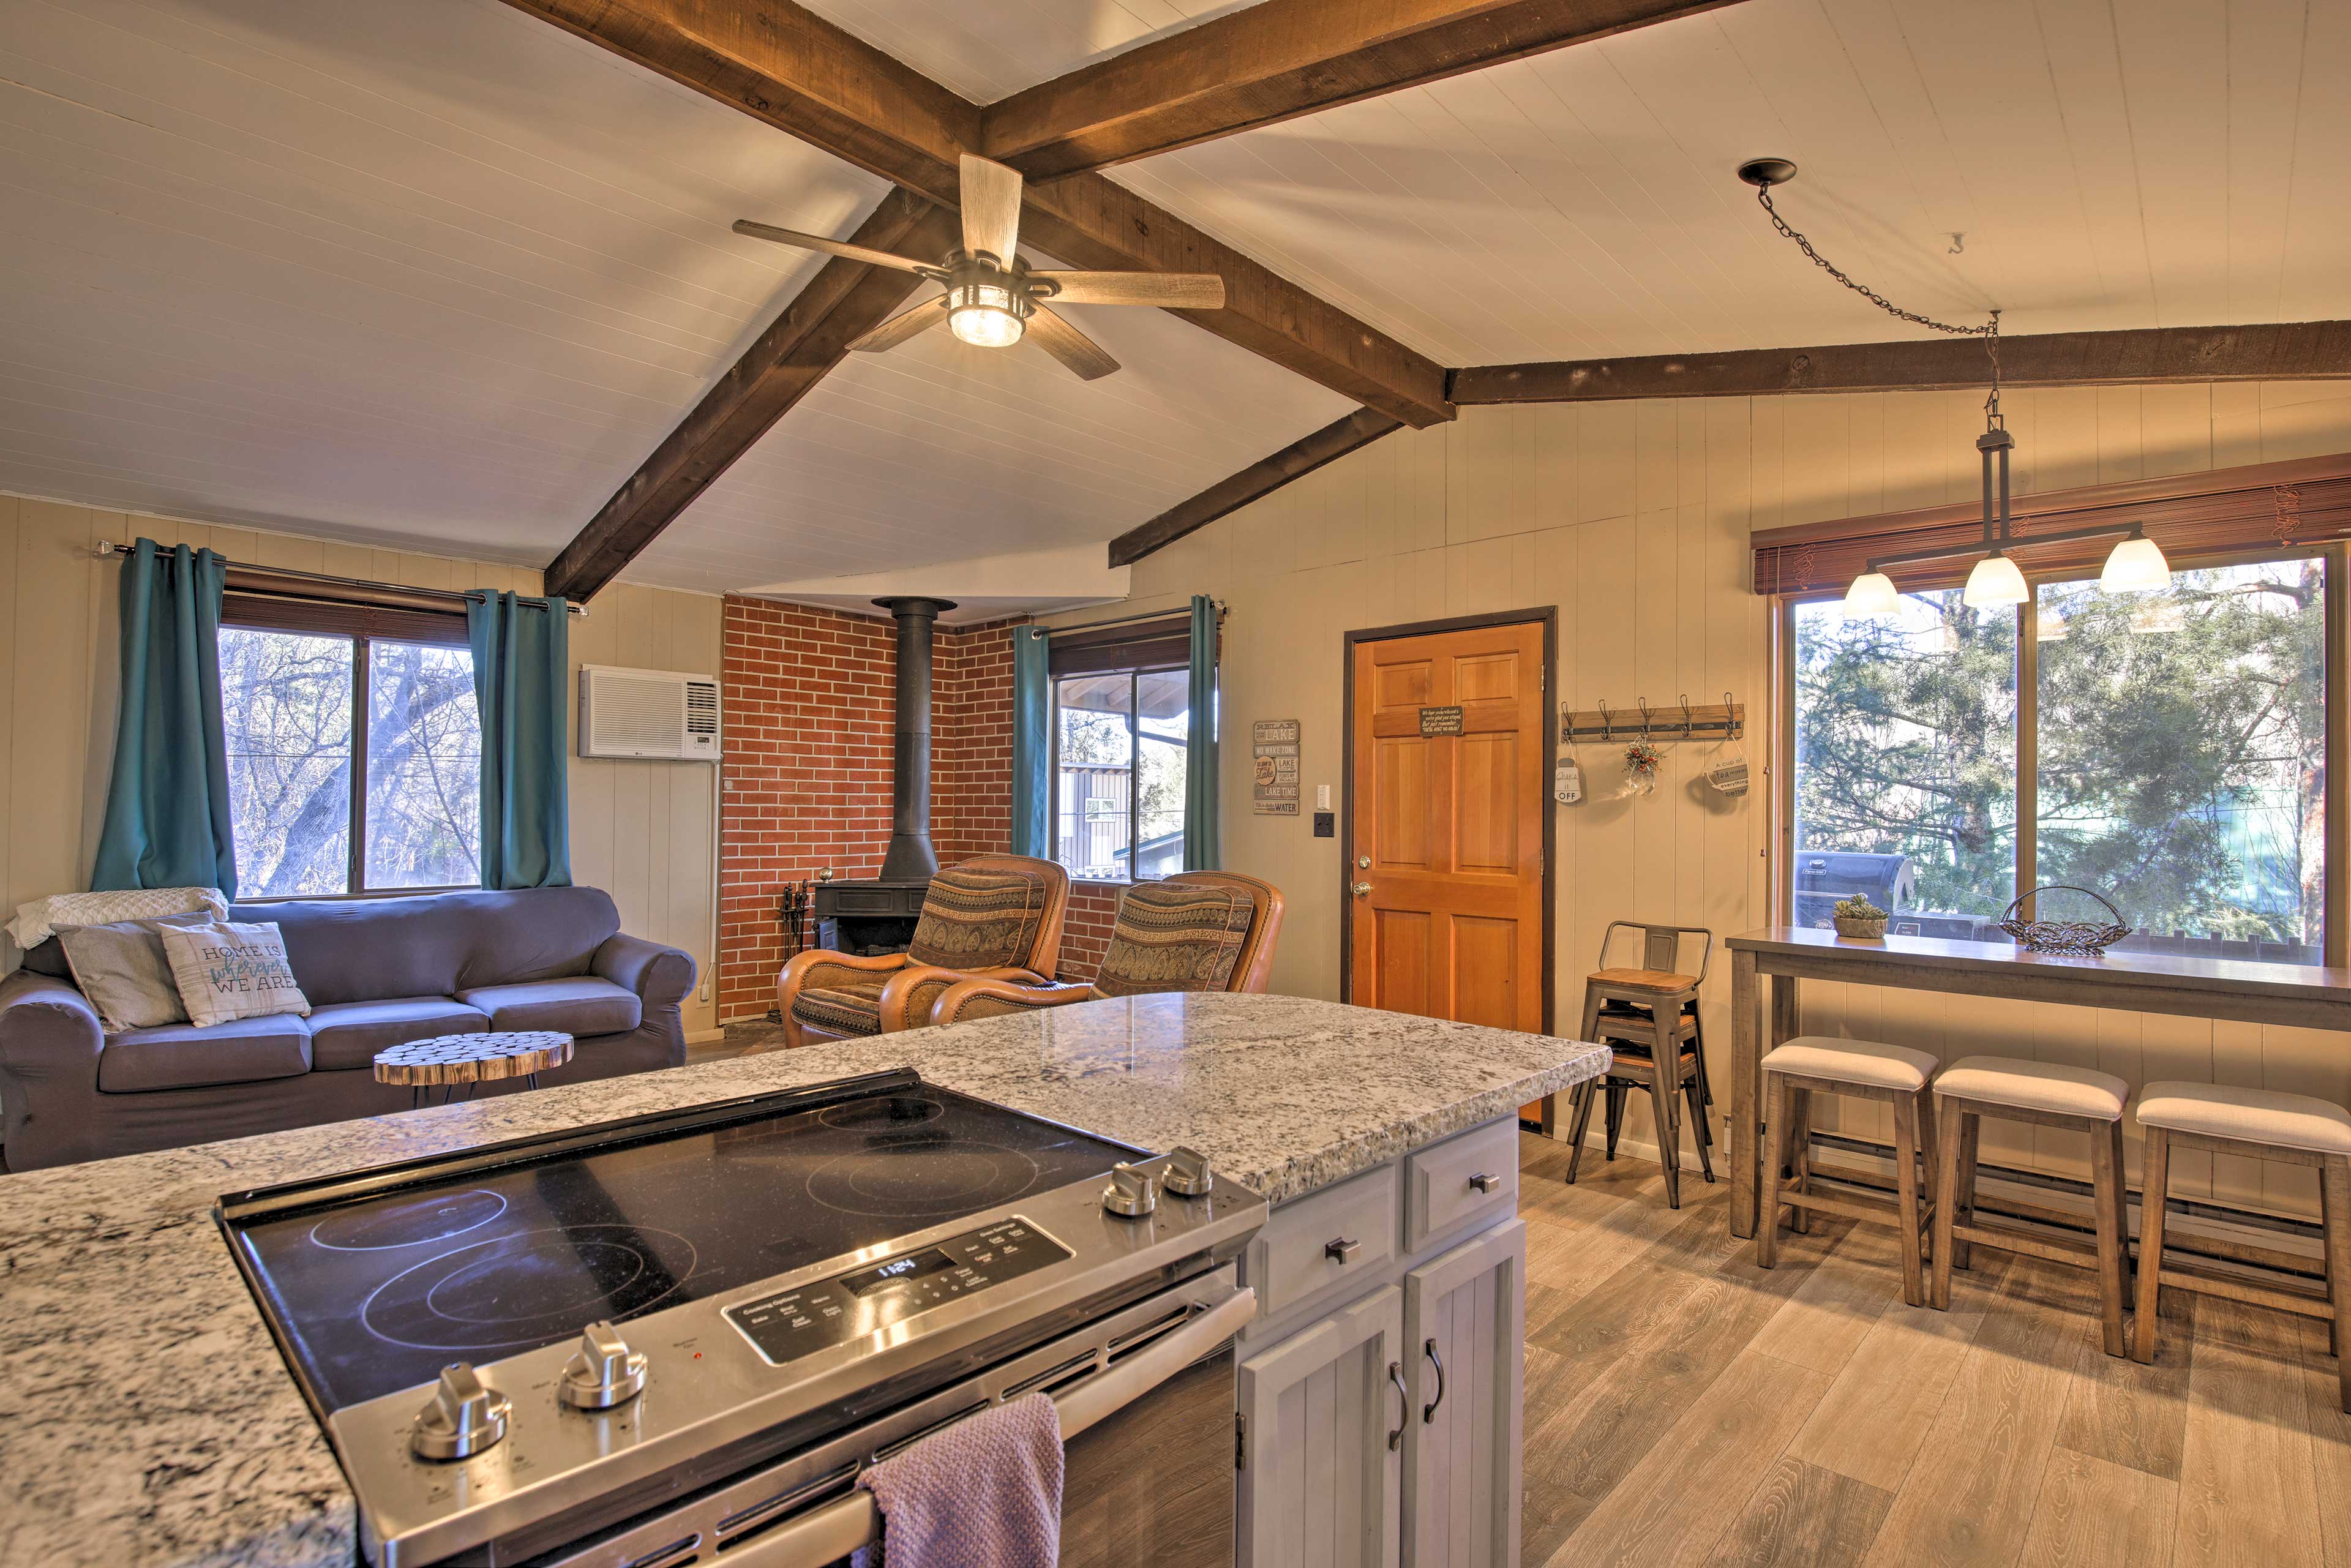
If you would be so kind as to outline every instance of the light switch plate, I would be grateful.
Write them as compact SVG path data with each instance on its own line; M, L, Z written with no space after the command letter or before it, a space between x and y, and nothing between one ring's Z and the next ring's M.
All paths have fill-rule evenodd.
M1329 811L1332 808L1332 798L1331 786L1327 784L1317 785L1316 806L1317 810Z

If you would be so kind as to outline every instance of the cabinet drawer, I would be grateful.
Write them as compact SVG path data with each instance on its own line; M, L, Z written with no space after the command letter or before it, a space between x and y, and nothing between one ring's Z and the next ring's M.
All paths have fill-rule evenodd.
M1507 1118L1408 1155L1405 1162L1405 1250L1416 1251L1431 1239L1481 1218L1501 1218L1514 1211L1518 1184L1518 1134L1515 1118Z
M1278 1208L1249 1245L1248 1274L1259 1297L1261 1322L1342 1281L1377 1273L1395 1257L1397 1229L1395 1167L1391 1165Z

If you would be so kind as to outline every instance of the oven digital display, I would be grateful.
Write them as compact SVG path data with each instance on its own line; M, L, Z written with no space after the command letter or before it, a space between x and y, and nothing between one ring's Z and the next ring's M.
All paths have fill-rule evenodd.
M841 1282L853 1295L861 1297L888 1286L922 1278L957 1267L956 1261L941 1249L934 1248L899 1256L870 1269L839 1277Z

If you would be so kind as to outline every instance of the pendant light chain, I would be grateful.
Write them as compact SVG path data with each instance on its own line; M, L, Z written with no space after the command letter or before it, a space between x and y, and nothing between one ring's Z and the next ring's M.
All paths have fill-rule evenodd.
M1797 245L1803 254L1838 282L1896 319L1951 335L1984 337L1991 367L1991 388L1985 406L1990 428L2005 428L2000 409L1999 309L1991 310L1990 323L1980 326L1960 326L1943 322L1899 307L1834 266L1816 250L1806 235L1792 227L1777 213L1768 184L1757 184L1757 199L1779 233Z

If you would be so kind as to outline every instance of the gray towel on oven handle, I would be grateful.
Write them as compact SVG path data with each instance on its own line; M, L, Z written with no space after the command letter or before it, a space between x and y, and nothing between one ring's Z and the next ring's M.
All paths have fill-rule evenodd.
M1050 1396L1040 1392L956 1422L864 1471L856 1484L871 1491L883 1518L886 1538L856 1552L852 1568L1055 1568L1058 1558L1065 1460L1057 1408Z

